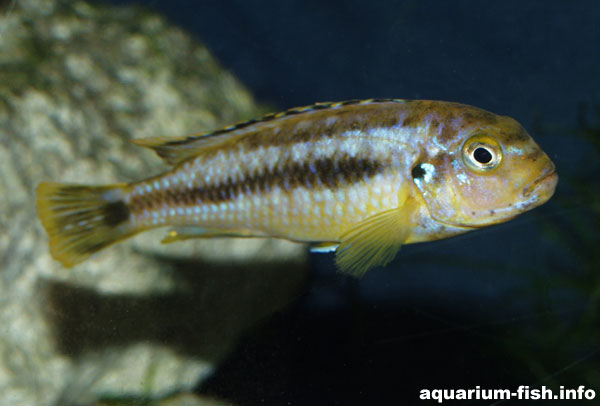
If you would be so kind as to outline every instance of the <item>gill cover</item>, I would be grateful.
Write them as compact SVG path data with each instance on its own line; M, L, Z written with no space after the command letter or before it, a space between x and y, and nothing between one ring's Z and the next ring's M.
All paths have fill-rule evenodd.
M477 133L467 138L462 144L457 142L445 153L427 158L422 162L417 163L412 170L412 178L426 204L431 217L437 221L449 225L463 227L476 227L500 221L506 217L506 213L496 209L509 206L510 202L506 195L498 192L506 188L506 180L497 175L503 163L503 151L500 142L491 135Z

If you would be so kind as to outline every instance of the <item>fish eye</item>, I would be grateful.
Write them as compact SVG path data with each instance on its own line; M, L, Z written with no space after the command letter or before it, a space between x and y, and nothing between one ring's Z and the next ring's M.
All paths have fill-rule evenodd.
M502 151L500 145L496 139L490 136L482 135L474 135L467 140L463 146L462 152L463 156L463 160L469 168L477 172L488 172L497 168L500 164L502 160Z
M483 147L479 147L474 150L473 154L473 158L478 162L482 164L486 164L490 162L493 158L492 154L487 148Z

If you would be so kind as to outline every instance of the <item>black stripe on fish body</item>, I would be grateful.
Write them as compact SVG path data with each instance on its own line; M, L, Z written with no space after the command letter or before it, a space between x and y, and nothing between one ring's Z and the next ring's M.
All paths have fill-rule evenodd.
M330 158L304 162L291 162L283 166L261 174L255 173L243 177L241 181L235 181L228 177L226 181L220 184L195 186L191 189L159 190L150 195L142 196L134 196L131 201L132 211L136 212L163 208L165 204L169 207L186 206L224 202L234 200L241 195L268 194L277 186L284 191L288 192L301 187L314 190L325 188L334 189L357 183L373 177L382 172L388 167L387 163L367 158L343 156L336 159Z
M109 226L116 226L128 220L130 215L130 211L126 204L122 200L111 202L106 204L102 211L102 216L103 214L105 224Z
M270 113L265 115L259 119L254 119L242 122L208 133L197 135L191 135L191 136L165 143L165 146L172 146L183 145L202 138L216 136L228 133L248 127L254 124L267 122L303 113L319 110L333 109L343 106L355 105L359 104L363 105L375 103L407 103L409 100L380 98L378 99L354 99L338 102L327 102L317 103L309 106L293 108L287 110L279 113Z
M248 150L254 150L264 147L279 147L283 146L293 149L296 144L315 142L339 137L341 139L346 136L354 136L358 133L367 134L372 128L391 128L397 126L401 119L400 115L391 113L387 109L380 112L353 112L340 110L326 117L311 118L309 124L305 121L300 121L293 123L286 123L278 128L279 135L274 133L275 128L268 128L243 138L237 145Z
M118 201L108 202L96 209L75 210L69 205L58 205L52 209L57 214L56 221L56 226L66 234L75 234L79 232L79 228L88 226L86 219L93 217L97 217L102 219L103 224L110 227L121 224L129 219L130 211L126 204L120 200ZM71 186L67 192L59 191L56 195L68 198L76 193L82 193L92 188L81 186ZM75 227L72 226L74 224L78 225ZM70 229L66 227L71 225Z

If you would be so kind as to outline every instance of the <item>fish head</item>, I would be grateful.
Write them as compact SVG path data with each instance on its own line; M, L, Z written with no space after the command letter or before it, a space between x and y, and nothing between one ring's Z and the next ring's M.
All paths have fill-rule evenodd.
M432 136L431 141L425 148L422 158L412 169L412 176L415 184L424 200L430 215L437 222L456 227L477 228L506 221L545 202L553 195L558 179L553 163L521 125L510 117L497 116L471 107L466 113L455 115L445 130L445 137Z

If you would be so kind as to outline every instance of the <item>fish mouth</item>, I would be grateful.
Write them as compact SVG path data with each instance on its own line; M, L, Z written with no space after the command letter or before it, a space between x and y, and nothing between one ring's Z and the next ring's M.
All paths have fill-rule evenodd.
M536 179L530 184L523 189L522 196L527 199L534 198L536 197L544 202L551 197L558 182L558 176L553 165L546 170Z

